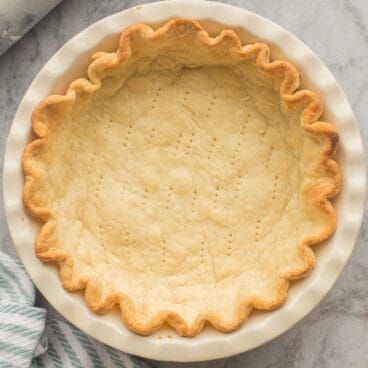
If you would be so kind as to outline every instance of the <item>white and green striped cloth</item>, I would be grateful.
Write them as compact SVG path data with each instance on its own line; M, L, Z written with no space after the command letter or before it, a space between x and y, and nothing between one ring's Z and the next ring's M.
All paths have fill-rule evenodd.
M81 367L85 368L92 367L106 367L149 368L148 364L133 357L104 345L89 337L75 327L55 319L48 319L45 309L35 307L35 288L26 273L22 265L19 261L5 253L0 251L0 368L47 367L64 367Z

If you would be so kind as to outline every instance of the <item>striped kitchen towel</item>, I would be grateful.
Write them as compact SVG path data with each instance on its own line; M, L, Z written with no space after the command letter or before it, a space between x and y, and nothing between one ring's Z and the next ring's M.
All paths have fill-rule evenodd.
M110 367L115 368L119 367L136 368L149 368L148 364L131 356L104 345L89 337L73 326L54 319L48 320L46 316L46 309L34 307L35 297L35 288L26 273L22 264L17 260L7 254L0 251L0 368L47 367L66 368L70 367L97 368Z

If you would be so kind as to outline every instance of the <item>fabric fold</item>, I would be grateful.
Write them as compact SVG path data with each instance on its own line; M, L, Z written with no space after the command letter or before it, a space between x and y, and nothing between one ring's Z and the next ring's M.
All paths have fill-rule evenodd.
M35 301L35 290L21 263L5 253L0 252L0 367L29 367L31 359L45 352L46 348L45 344L41 345L41 337L45 328L46 310L42 308L38 308L33 305Z
M9 255L0 251L0 368L20 368L27 367L38 368L42 367L79 368L93 367L98 368L149 368L148 364L138 359L100 343L69 324L53 319L48 320L46 310L34 306L36 291L21 262Z
M29 30L58 4L63 0L0 0L0 55L8 49L12 44L16 42Z

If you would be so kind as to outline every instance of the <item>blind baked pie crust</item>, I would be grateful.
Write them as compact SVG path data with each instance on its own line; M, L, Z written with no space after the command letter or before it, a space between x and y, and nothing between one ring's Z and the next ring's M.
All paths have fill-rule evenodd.
M331 236L336 226L335 212L329 200L340 191L340 173L334 157L339 138L333 125L319 120L324 109L317 95L308 90L299 90L300 83L297 69L286 61L270 61L270 48L261 42L243 46L236 33L228 29L212 39L197 21L176 18L155 31L143 24L130 26L123 31L117 52L97 53L88 69L88 79L78 79L71 84L65 96L53 95L42 101L32 114L32 128L37 137L26 147L22 161L25 177L23 204L43 224L34 247L40 260L58 262L63 286L68 291L85 290L86 303L95 313L104 314L117 305L128 328L140 334L150 334L167 322L182 336L195 336L207 321L219 330L227 332L239 328L253 309L271 310L285 303L290 280L305 276L314 267L315 259L311 246Z

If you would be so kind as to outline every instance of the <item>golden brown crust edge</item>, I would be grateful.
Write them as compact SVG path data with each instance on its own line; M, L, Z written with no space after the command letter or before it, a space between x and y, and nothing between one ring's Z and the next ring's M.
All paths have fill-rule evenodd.
M112 54L98 53L88 69L89 80L79 79L71 84L65 96L53 95L44 99L34 111L32 117L32 126L37 138L26 147L22 159L22 164L26 178L23 193L23 202L29 213L44 223L37 237L35 248L37 256L44 261L58 262L60 269L60 275L64 288L70 291L85 289L85 298L88 305L93 311L99 314L108 313L116 304L120 307L122 319L132 331L145 335L151 334L165 323L171 325L181 336L192 336L197 335L207 321L220 331L229 332L239 328L248 317L252 309L269 310L275 309L285 302L290 280L305 276L314 266L315 258L311 246L324 240L333 234L336 226L335 210L329 200L337 195L340 189L340 174L338 166L333 159L339 140L338 133L332 125L318 120L324 110L318 97L313 92L306 90L297 91L300 85L298 71L287 61L270 61L270 51L267 45L258 43L243 47L239 38L233 31L225 30L215 38L211 38L198 22L188 19L174 19L155 31L145 25L140 24L127 27L122 34L117 52ZM134 304L124 293L103 295L98 283L94 280L80 279L73 281L73 260L67 253L50 249L48 239L52 235L55 224L54 216L50 209L37 206L33 201L34 183L40 174L30 158L46 143L47 128L43 121L47 106L74 102L78 91L92 92L100 87L104 70L118 66L131 56L131 38L138 34L148 40L159 39L172 32L179 34L185 33L196 37L197 41L209 47L224 43L228 46L229 53L235 58L242 58L252 55L257 55L256 64L262 71L275 76L283 76L280 93L286 104L290 106L301 103L306 104L301 117L301 125L308 135L327 138L327 142L320 154L320 159L317 170L328 179L323 186L312 182L304 189L304 193L313 205L317 206L326 214L326 228L318 234L306 238L298 245L305 261L304 267L279 276L278 298L270 302L254 298L240 301L236 320L231 324L225 323L217 313L208 312L198 315L192 326L188 326L178 314L172 311L160 311L148 324L142 324L136 320Z

